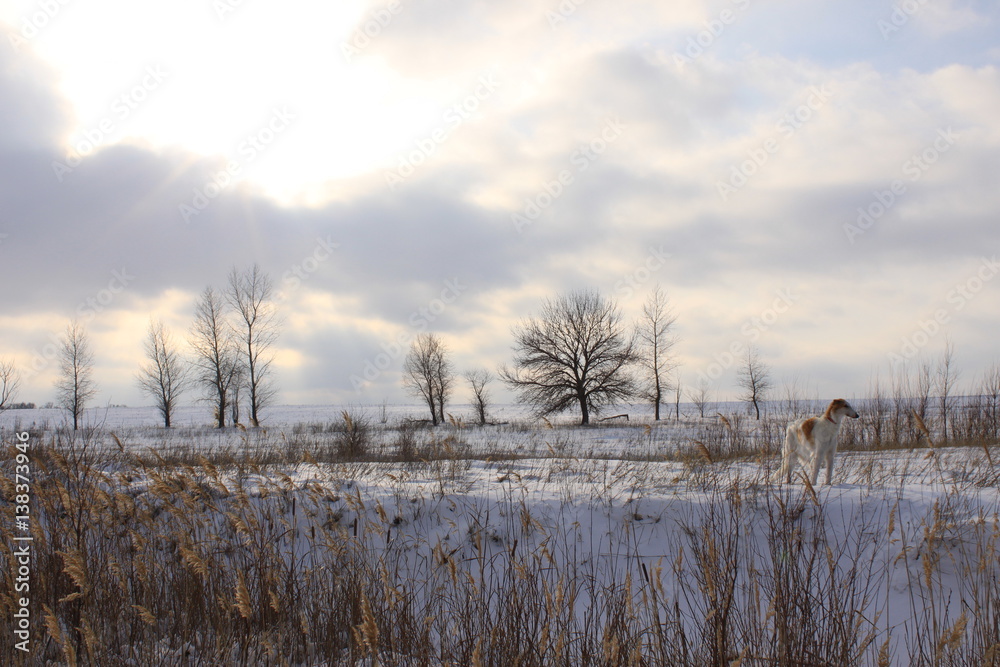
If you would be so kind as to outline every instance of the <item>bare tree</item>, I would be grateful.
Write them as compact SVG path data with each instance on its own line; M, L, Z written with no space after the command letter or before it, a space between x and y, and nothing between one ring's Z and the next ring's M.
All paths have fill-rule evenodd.
M56 383L58 406L70 412L73 418L73 429L77 430L87 402L95 396L97 391L93 378L93 356L85 330L75 319L69 324L62 340L59 352L60 376Z
M226 302L213 288L207 287L202 293L195 310L195 318L188 340L194 354L195 382L204 389L206 397L212 404L217 428L223 428L226 424L226 415L231 387L238 381L238 370L240 366L232 330L226 318Z
M487 413L490 403L490 396L488 388L488 384L493 380L493 376L488 370L482 369L466 372L465 377L469 384L473 392L474 400L473 404L475 408L481 426L487 424Z
M683 392L682 382L678 375L671 384L673 388L674 392L675 421L680 421L680 405Z
M445 418L445 406L451 394L454 383L454 371L451 363L447 356L447 351L443 343L439 343L440 352L434 359L434 382L439 421L444 424Z
M994 363L984 372L980 387L980 393L985 405L986 430L985 437L995 441L1000 435L1000 364Z
M140 389L152 397L163 419L165 428L170 428L173 414L179 397L189 385L188 371L168 332L161 321L151 321L144 347L148 362L140 367L137 379Z
M13 361L7 360L0 360L0 412L7 408L9 403L13 401L17 394L20 383L20 375Z
M804 412L802 404L802 397L803 391L799 377L796 373L791 379L782 383L782 391L784 395L783 407L787 416L797 418Z
M914 391L916 404L915 408L921 419L927 419L927 409L930 402L930 395L933 383L931 365L926 362L922 362L917 372L917 378Z
M698 411L701 418L704 418L706 410L710 401L710 388L707 380L702 378L696 388L689 392L689 398Z
M436 334L422 333L416 337L404 362L404 386L416 395L422 397L427 404L431 414L432 425L436 425L444 419L444 406L450 393L453 382L453 375L444 344Z
M577 405L580 411L582 424L589 424L591 412L598 413L602 407L634 397L637 393L637 385L629 367L638 361L635 338L628 335L616 304L594 292L573 292L543 303L540 316L526 320L514 328L514 369L502 365L499 370L502 381L517 391L520 402L534 405L539 416L560 413Z
M251 427L259 427L262 409L271 403L276 392L271 381L272 346L277 339L279 323L272 300L273 283L258 265L254 265L240 273L235 267L230 272L227 298L235 311L237 320L234 330L245 375L244 386L248 393L250 420Z
M642 396L653 403L655 420L660 421L660 406L663 401L665 391L670 389L667 377L677 365L669 354L676 343L676 337L671 333L677 318L669 306L669 300L659 285L656 285L643 306L643 313L636 328L639 358L640 378L642 385Z
M760 420L760 404L764 401L772 385L770 369L761 359L757 347L753 345L748 345L743 365L737 372L737 384L742 389L741 400L751 403L756 413L756 419Z
M954 346L949 339L946 339L943 352L936 369L935 380L935 387L938 397L941 415L942 431L942 437L946 442L949 438L948 428L949 422L949 414L954 405L954 398L952 397L959 374L954 362Z
M240 418L241 412L241 402L242 390L245 384L245 367L242 363L238 362L233 367L232 380L229 384L229 399L228 399L231 415L231 422L233 426L240 426L242 422Z

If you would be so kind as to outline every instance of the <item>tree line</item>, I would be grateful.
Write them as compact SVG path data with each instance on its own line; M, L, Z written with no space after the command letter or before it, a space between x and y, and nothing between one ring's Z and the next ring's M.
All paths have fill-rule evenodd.
M660 420L660 407L671 388L679 398L680 382L673 375L677 365L672 353L677 340L674 330L676 318L662 289L658 285L650 293L638 322L629 326L615 302L594 291L575 291L544 301L538 316L526 319L513 328L513 357L511 365L501 364L497 371L500 380L514 391L520 403L531 405L539 418L575 409L579 411L581 424L590 424L592 416L608 406L638 398L652 402L655 420ZM432 425L444 421L445 407L456 376L443 341L437 334L423 333L415 339L404 362L404 384L413 394L422 398L428 406ZM464 374L475 398L473 403L480 423L485 423L489 395L487 386L494 376L488 370L476 369Z
M661 408L671 395L678 415L682 389L674 354L676 317L662 288L657 285L650 291L637 321L628 323L614 300L591 290L569 292L543 301L539 313L514 325L511 364L500 364L495 373L481 368L465 372L478 422L486 424L490 402L490 384L497 379L511 389L520 403L530 405L538 418L573 410L579 412L581 424L590 424L592 417L611 405L637 400L652 404L655 420L661 420ZM165 426L169 428L180 397L195 386L212 405L215 427L240 424L245 411L250 426L259 427L263 410L277 394L272 375L273 347L280 330L271 279L257 264L242 270L233 267L222 291L209 286L200 294L187 340L192 351L191 361L186 360L161 320L151 320L144 344L145 359L136 376L137 386L154 401ZM457 384L457 374L444 341L436 333L421 333L413 340L403 363L403 387L426 405L432 425L445 422L447 404ZM84 407L98 392L93 377L93 355L85 329L73 320L63 336L58 356L57 405L71 413L74 430L78 428ZM771 387L770 370L751 346L736 376L742 395L760 417L760 405ZM8 406L20 380L11 362L0 362L0 410ZM709 389L701 385L689 396L703 413Z
M272 279L256 264L242 271L234 267L229 274L225 288L219 292L210 286L202 292L196 304L194 319L187 339L193 353L190 361L184 358L162 320L151 319L144 343L145 358L136 375L137 387L152 399L166 427L170 427L181 396L193 386L201 389L205 398L213 405L213 419L217 427L240 424L245 410L251 426L259 426L263 410L277 394L272 377L273 345L279 333L279 322L273 300L274 292ZM97 385L93 377L94 357L88 334L80 323L74 320L67 326L57 350L56 406L69 412L74 430L79 428L85 407L97 393ZM10 407L20 383L20 377L12 362L2 361L0 365L0 410Z

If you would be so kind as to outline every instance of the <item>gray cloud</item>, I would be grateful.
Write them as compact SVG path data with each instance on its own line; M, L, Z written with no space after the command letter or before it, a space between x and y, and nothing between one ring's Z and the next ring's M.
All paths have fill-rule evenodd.
M0 252L9 285L5 313L34 323L7 327L5 340L26 355L46 341L54 314L67 319L110 293L105 309L123 317L164 301L171 290L191 296L210 284L221 286L230 267L258 261L274 277L288 316L300 318L282 334L281 347L302 357L281 370L288 396L354 399L351 378L394 343L426 327L450 337L461 365L494 365L508 353L510 324L536 310L539 298L557 290L594 286L619 298L632 313L654 281L666 286L682 316L683 354L692 373L707 364L785 286L802 297L760 340L780 371L826 378L822 387L859 387L870 370L946 294L956 274L999 249L996 132L988 118L995 68L947 68L927 74L878 70L845 57L826 61L802 40L764 56L722 42L701 60L680 67L671 56L693 26L691 17L665 22L649 41L628 42L619 25L608 29L617 36L599 44L581 38L594 18L582 13L555 32L525 4L458 3L443 25L418 5L408 5L367 52L418 78L469 76L495 64L505 87L403 184L391 191L378 174L344 180L343 196L314 206L281 205L248 184L208 187L225 165L224 159L126 142L113 144L60 171L72 112L55 91L54 76L29 54L0 49L0 195L4 203ZM894 180L906 178L905 162L951 125L962 138L853 240L845 230ZM726 201L718 195L718 182L773 136L783 139L779 149ZM831 83L835 93L797 133L783 137L777 123L804 103L811 88ZM967 334L979 364L991 350L974 332L992 319L978 311L989 297L972 304L968 320L955 315L954 338ZM400 357L396 356L363 396L398 398ZM615 117L626 127L582 168L575 158ZM428 321L419 314L454 279L465 285L461 298ZM540 205L539 216L519 233L510 218L529 202ZM828 359L839 339L861 350L840 364ZM104 378L114 396L135 395L129 378ZM541 196L563 170L573 177L556 197ZM771 12L764 11L724 36L735 41ZM645 271L652 247L669 253L669 260ZM97 323L109 337L120 320L107 317ZM191 303L169 302L182 323Z

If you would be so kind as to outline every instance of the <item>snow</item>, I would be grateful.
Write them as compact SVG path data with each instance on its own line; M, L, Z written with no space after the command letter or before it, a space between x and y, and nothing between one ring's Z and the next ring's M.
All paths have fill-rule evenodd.
M537 574L554 585L565 572L580 580L575 616L584 619L602 591L628 580L638 595L653 591L685 610L688 637L699 637L710 611L704 578L714 557L717 574L732 574L739 609L757 604L763 620L780 572L795 572L809 553L820 555L813 592L829 614L846 599L864 632L874 633L873 656L884 644L893 664L909 664L914 639L933 630L942 634L988 594L997 606L1000 491L996 488L998 449L960 448L838 453L832 486L769 485L777 457L743 457L712 462L689 452L691 440L705 435L713 420L688 419L676 425L635 421L595 428L514 424L419 431L422 440L461 454L461 458L404 462L388 460L398 433L379 428L382 406L324 407L296 406L272 411L266 429L214 431L205 407L184 408L170 433L154 427L158 417L153 409L108 408L99 420L104 429L117 432L127 448L167 450L186 447L205 450L275 447L299 437L306 447L317 429L337 422L343 409L366 415L373 425L372 446L382 461L285 464L252 472L223 472L223 486L241 485L261 502L278 490L297 499L283 517L294 524L288 557L306 558L316 546L306 537L310 528L329 527L357 540L400 581L431 581L435 563L450 562L476 582L489 575L481 567L499 568L527 554L547 564ZM51 428L62 423L59 411L33 410L0 414L1 428ZM418 406L388 406L387 423L394 424L407 417L423 418ZM499 411L504 420L526 420L524 412L510 406ZM144 493L146 481L134 480L135 494ZM997 607L980 622L996 623ZM972 619L967 633L982 631Z

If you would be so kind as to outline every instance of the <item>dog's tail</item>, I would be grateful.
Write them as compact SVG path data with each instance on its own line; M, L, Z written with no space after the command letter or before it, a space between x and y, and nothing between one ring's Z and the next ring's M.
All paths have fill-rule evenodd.
M770 481L773 483L780 483L786 478L789 482L794 462L794 457L796 457L796 442L797 438L793 424L789 424L786 430L786 436L783 444L781 456L781 464L778 470L772 474Z

